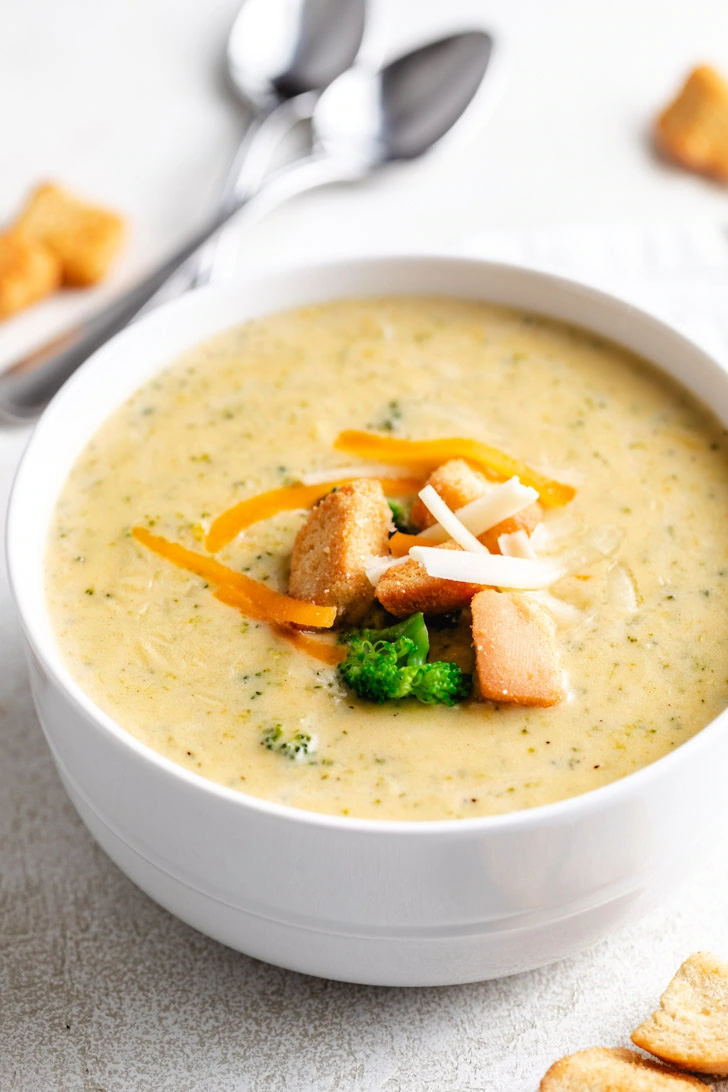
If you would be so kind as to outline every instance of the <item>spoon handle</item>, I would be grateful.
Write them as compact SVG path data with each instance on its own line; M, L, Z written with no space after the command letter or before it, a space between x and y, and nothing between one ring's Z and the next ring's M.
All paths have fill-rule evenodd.
M363 172L323 154L314 154L275 173L255 196L242 196L225 210L221 210L187 242L132 288L88 319L15 363L0 378L0 421L8 425L33 422L69 377L98 349L133 320L185 263L235 215L244 208L250 219L258 219L297 194L334 182L353 180Z
M253 195L262 187L273 156L284 137L300 122L311 118L319 96L318 92L307 92L283 101L268 111L254 116L239 146L231 165L220 199L220 209L226 209L243 196ZM198 287L223 278L225 234L209 242L189 264L191 275L188 287Z

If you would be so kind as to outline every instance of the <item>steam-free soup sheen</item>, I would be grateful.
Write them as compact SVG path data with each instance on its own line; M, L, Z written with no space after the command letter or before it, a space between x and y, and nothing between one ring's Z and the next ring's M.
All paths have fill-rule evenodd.
M626 352L582 331L487 304L438 298L394 298L336 302L254 320L193 350L142 388L104 424L75 465L58 503L47 548L47 592L56 632L70 671L91 698L135 737L187 769L242 792L289 805L338 815L409 820L491 815L561 800L618 779L683 744L724 708L728 694L728 560L725 534L728 482L725 432L687 393ZM353 461L332 450L333 437L344 428L375 428L414 438L466 435L479 438L579 487L571 505L547 512L547 525L570 547L596 531L610 544L584 580L568 577L552 590L582 612L558 634L570 690L568 700L548 710L471 703L453 709L403 702L380 706L360 702L340 684L335 668L319 663L214 598L204 581L150 553L129 536L136 523L197 550L213 517L240 499L296 479L299 473ZM285 591L287 559L302 513L283 513L246 531L218 556L221 561ZM264 733L277 723L312 734L317 749L303 761L293 761L260 745ZM445 628L432 635L435 653L468 662L470 651ZM636 587L637 605L626 603L613 573L616 566Z

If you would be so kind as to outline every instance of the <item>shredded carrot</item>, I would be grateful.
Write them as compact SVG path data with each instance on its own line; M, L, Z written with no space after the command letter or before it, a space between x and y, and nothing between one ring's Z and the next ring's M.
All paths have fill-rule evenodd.
M423 545L427 545L424 541L420 539L418 535L404 533L397 531L389 540L390 551L393 557L398 558L405 556L409 551L412 546Z
M265 617L261 619L271 623L286 623L311 628L331 628L336 620L336 608L316 605L279 594L255 581L251 581L255 589L253 607L259 609L263 600ZM228 585L223 585L213 594L218 600L248 613L251 600L249 589L242 591Z
M323 662L333 666L338 664L346 657L346 651L341 645L322 640L286 626L276 626L275 631L278 635L292 644L299 650Z
M452 438L414 441L357 430L348 430L339 434L334 444L335 449L379 462L394 463L410 467L416 473L425 475L451 459L460 458L486 471L494 472L504 479L517 475L523 483L538 490L542 503L548 507L562 506L570 501L576 493L574 487L546 478L506 453L470 438Z
M205 545L210 553L216 553L236 537L242 530L255 523L269 518L279 512L306 508L310 507L334 489L357 479L347 478L313 485L294 485L273 490L248 498L226 510L214 520L208 533ZM388 496L405 496L416 493L423 484L420 479L381 479L382 488Z
M134 538L155 553L181 568L220 586L214 596L222 601L237 607L256 619L271 623L288 623L314 628L331 628L336 618L336 608L307 603L279 593L261 583L231 569L214 560L166 539L152 534L144 527L135 527L132 532Z

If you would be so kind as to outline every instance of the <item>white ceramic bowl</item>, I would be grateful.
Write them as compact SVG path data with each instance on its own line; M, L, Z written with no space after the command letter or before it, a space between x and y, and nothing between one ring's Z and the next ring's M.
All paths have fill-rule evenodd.
M457 821L403 822L345 819L291 809L228 790L179 767L138 742L96 707L65 669L44 600L43 560L48 523L57 496L77 455L106 417L157 370L198 341L255 315L341 296L408 293L447 294L515 305L586 327L647 357L698 395L728 425L728 377L719 366L676 332L618 300L550 275L476 261L418 257L351 261L254 277L235 285L203 290L150 314L103 349L69 382L48 409L30 441L16 479L9 512L8 553L11 582L24 628L35 704L63 783L88 829L117 865L150 896L185 921L228 945L270 962L312 974L362 983L401 985L451 984L512 974L573 954L658 902L694 865L713 828L727 810L728 727L725 714L674 753L610 786L558 804L504 816Z

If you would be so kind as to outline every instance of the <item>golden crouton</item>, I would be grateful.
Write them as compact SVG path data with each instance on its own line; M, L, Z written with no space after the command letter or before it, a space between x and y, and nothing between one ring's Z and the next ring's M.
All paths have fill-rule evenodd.
M491 553L501 554L500 547L498 541L501 535L513 533L524 529L529 536L536 526L543 519L543 510L539 502L535 501L514 516L506 519L497 524L479 536L479 539Z
M0 318L8 317L56 290L60 286L61 276L60 264L54 254L43 245L14 233L10 232L0 236Z
M61 264L64 284L74 286L94 285L103 278L120 247L124 230L124 222L117 214L106 209L83 202L56 185L48 183L38 186L31 195L13 228L28 238L42 243L55 253Z
M668 1069L659 1063L646 1059L630 1049L595 1047L565 1057L554 1063L542 1079L539 1088L540 1092L689 1092L696 1089L706 1092L706 1086L699 1080Z
M710 66L699 66L690 74L677 97L657 119L655 127L655 141L663 152L689 169L715 176L724 181L728 181L728 83Z
M388 551L388 539L393 527L390 509L380 483L373 479L358 479L328 494L313 510L296 537L292 554L289 592L294 598L337 607L339 619L350 623L359 621L366 613L374 600L374 589L366 574L367 561L373 556L384 556Z
M479 697L483 700L526 705L549 706L556 704L565 696L558 660L555 621L547 610L524 596L484 589L471 600L472 628L475 650Z
M428 479L427 484L431 485L452 511L456 510L481 496L486 490L487 480L483 475L472 469L463 459L453 459L437 468ZM436 521L419 497L412 507L410 519L414 527L421 530L433 525Z
M690 956L678 970L660 999L660 1008L631 1035L632 1041L650 1053L681 1068L716 1076L728 1076L728 963L708 953L699 952Z
M461 459L455 459L443 464L430 475L427 484L431 485L451 510L455 511L484 494L488 484L487 479ZM529 535L542 518L543 513L539 502L534 502L515 516L502 521L478 537L491 553L500 553L498 538L502 535L524 529ZM412 507L411 520L415 528L422 530L437 522L419 498Z
M376 588L376 598L389 613L399 617L405 617L420 610L425 614L440 614L461 609L468 605L475 594L482 589L479 585L441 579L428 575L424 566L410 558L402 564L391 567L381 577ZM461 549L454 543L447 543L442 548L447 549Z

